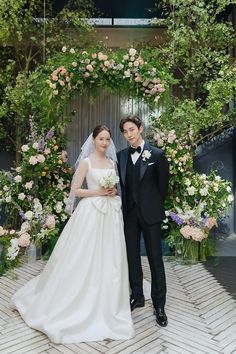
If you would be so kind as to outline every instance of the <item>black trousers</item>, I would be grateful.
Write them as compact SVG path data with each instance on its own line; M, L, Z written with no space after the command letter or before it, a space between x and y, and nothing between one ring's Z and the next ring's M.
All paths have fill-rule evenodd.
M143 218L138 206L134 205L128 212L125 218L124 223L125 234L129 271L129 276L132 293L132 297L138 299L143 295L143 275L141 263L140 248L140 243L141 231L143 234L146 250L151 272L151 295L154 307L157 308L164 308L166 300L166 282L165 273L162 255L161 238L161 227L160 223L148 225Z

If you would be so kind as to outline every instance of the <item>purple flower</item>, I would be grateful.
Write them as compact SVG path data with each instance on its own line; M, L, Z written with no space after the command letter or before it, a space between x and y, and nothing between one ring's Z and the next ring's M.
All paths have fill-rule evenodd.
M24 212L21 210L20 209L19 214L24 222L25 220L26 222L27 218L25 216Z
M51 131L50 129L46 135L46 139L52 139L54 135L54 131L51 129Z
M173 212L171 212L170 215L171 219L179 225L182 225L183 223L182 217L181 219L180 216L177 214Z
M44 140L42 138L38 143L38 150L42 152L44 150L45 144Z

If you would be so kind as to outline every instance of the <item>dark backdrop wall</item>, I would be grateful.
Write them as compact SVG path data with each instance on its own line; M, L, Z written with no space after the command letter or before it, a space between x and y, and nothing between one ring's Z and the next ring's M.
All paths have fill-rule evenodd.
M194 162L194 168L199 172L208 174L212 169L217 171L218 175L219 175L223 178L231 181L233 185L233 191L235 196L236 180L236 138L235 140L236 135L235 128L233 128L228 130L216 137L210 141L198 147L197 151L197 155ZM227 216L219 223L219 227L216 232L220 236L224 237L231 234L236 231L236 211L235 206L227 213Z

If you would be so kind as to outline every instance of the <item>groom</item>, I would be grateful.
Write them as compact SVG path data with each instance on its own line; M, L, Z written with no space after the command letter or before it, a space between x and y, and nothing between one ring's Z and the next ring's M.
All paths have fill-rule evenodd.
M149 145L142 137L143 128L141 119L138 116L130 115L120 121L120 129L130 146L118 153L118 163L121 182L124 222L131 291L130 304L132 310L138 307L143 307L145 303L143 292L143 276L140 253L140 235L143 234L148 259L151 271L151 295L156 317L156 322L163 327L167 326L168 321L164 310L166 299L166 283L164 266L162 257L161 238L161 221L165 218L164 203L168 188L169 170L168 163L163 150L157 148Z

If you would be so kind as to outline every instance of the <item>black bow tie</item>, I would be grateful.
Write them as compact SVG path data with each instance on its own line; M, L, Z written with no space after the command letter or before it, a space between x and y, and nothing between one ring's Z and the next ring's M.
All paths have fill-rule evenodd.
M130 153L133 154L136 152L141 153L141 146L139 146L136 148L130 146Z

